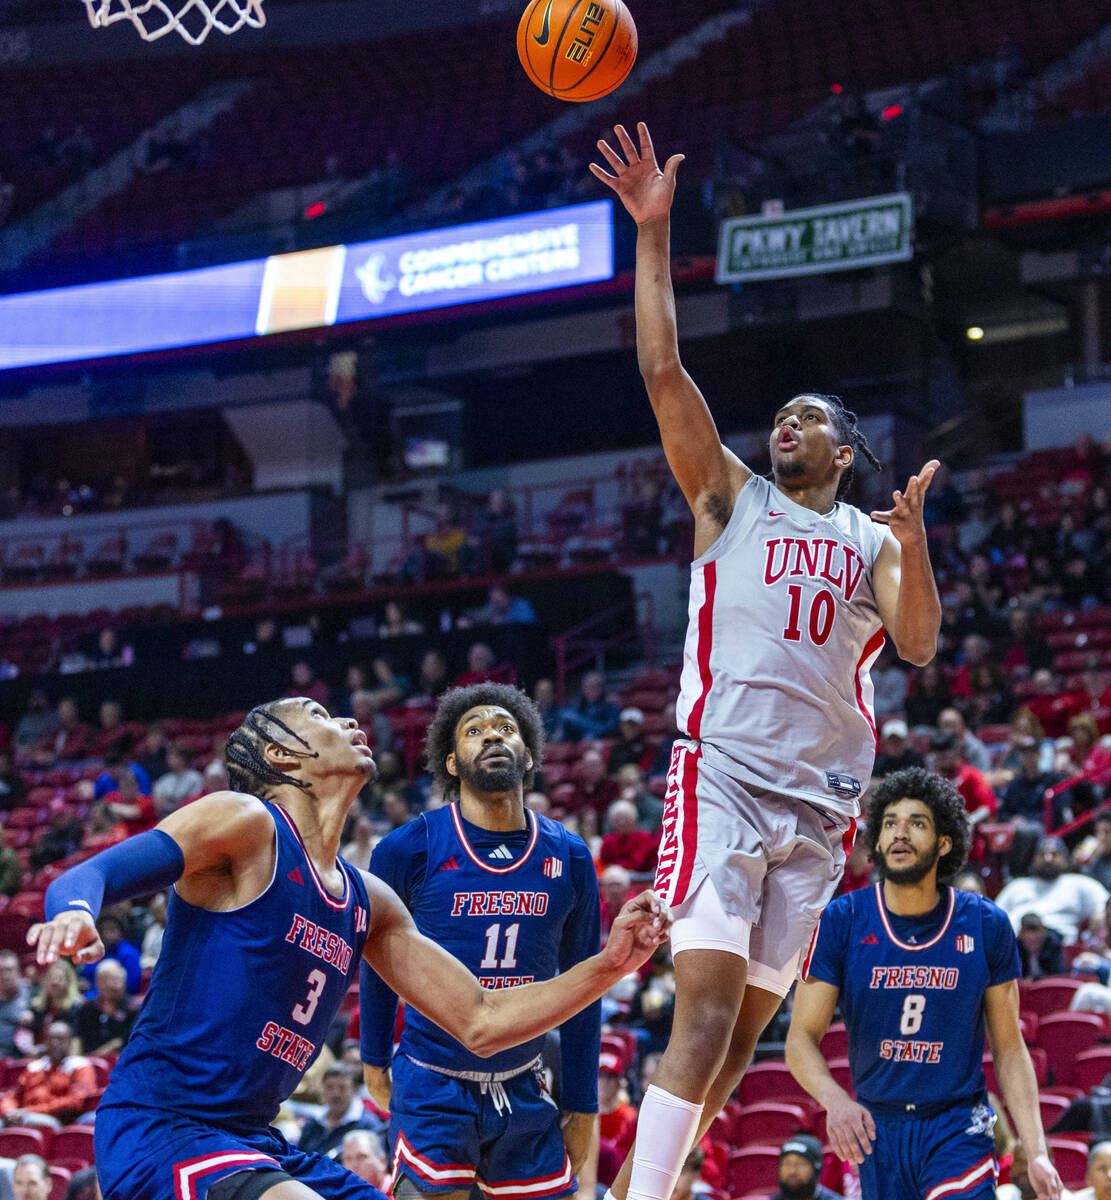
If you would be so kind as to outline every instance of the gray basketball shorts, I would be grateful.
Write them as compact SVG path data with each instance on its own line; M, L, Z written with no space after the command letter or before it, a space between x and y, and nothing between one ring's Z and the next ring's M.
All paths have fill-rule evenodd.
M673 746L654 889L676 912L673 948L719 946L749 958L751 979L756 963L765 970L755 973L770 978L793 974L822 913L840 881L855 836L856 821L811 804L739 781L721 768L730 760L705 743L680 739ZM713 922L715 909L736 927L736 936L723 939L720 924L703 939L686 922L697 927L700 912ZM704 882L710 883L720 905L695 902Z

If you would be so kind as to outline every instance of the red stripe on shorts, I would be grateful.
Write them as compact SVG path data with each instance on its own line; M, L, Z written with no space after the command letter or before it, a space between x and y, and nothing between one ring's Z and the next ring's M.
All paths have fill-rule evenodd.
M699 611L698 624L697 660L702 690L691 710L687 725L690 737L696 739L700 737L700 725L707 697L712 685L712 677L710 667L710 657L712 642L713 607L716 588L716 562L710 561L703 569L703 579L705 591L703 602Z
M679 871L673 903L678 904L686 899L697 851L697 788L698 764L701 757L701 748L686 755L683 767L682 784L683 823L681 848L679 854Z

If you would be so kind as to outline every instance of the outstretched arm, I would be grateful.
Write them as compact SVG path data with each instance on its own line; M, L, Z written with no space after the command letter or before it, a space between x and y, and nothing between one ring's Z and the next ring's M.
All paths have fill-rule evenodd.
M894 491L892 509L871 512L871 518L887 525L889 531L875 563L874 586L878 610L901 658L918 666L926 665L935 656L941 620L941 608L930 560L923 518L923 499L939 463L932 459L909 480L905 492Z
M482 989L472 974L449 953L419 933L406 909L387 886L365 874L372 917L363 959L403 999L477 1054L487 1056L527 1041L554 1027L599 997L619 979L645 962L657 945L668 937L670 918L664 905L652 892L645 892L625 905L603 951L550 980L496 991Z
M1029 1178L1039 1200L1061 1200L1062 1183L1049 1157L1038 1102L1038 1087L1031 1059L1022 1036L1018 1017L1019 1003L1017 981L1011 980L987 988L984 994L985 1020L996 1074L1003 1096L1027 1155Z
M675 477L697 519L706 511L719 524L723 503L727 517L737 493L751 473L723 444L702 394L683 367L679 356L675 300L670 269L670 213L681 155L673 155L660 171L646 124L638 124L639 151L621 124L614 130L624 158L602 139L597 144L613 173L591 162L590 171L616 193L638 226L635 293L638 362L661 433L664 451Z

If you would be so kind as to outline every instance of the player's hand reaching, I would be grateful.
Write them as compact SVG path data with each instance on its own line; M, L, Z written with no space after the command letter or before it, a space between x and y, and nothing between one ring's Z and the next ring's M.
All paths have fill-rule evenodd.
M861 1165L865 1156L871 1154L876 1131L873 1117L865 1108L851 1099L846 1092L839 1097L829 1100L827 1107L826 1123L827 1139L834 1152L841 1160Z
M631 216L639 224L667 215L670 211L675 189L678 166L685 156L679 153L670 157L661 172L647 127L642 121L637 127L640 145L639 152L623 125L615 125L614 131L625 159L603 139L596 145L613 170L613 175L595 163L588 164L591 172L616 193Z
M55 962L59 956L71 958L76 966L98 961L106 952L91 914L77 909L67 909L56 916L52 921L33 925L27 933L27 944L37 947L36 960L38 965L45 966Z
M887 524L897 541L902 545L925 538L923 518L923 503L925 494L940 464L936 459L926 463L916 475L911 476L904 492L897 490L893 493L893 507L888 510L873 511L870 515L872 519Z
M363 1069L364 1081L372 1100L379 1110L384 1114L389 1112L392 1090L390 1073L388 1068L384 1069L363 1063Z
M1029 1181L1039 1200L1061 1200L1064 1191L1062 1182L1048 1155L1042 1154L1029 1160L1027 1173Z
M670 933L671 915L667 906L652 890L647 890L625 903L612 926L602 954L611 966L626 973L635 970L647 960L658 945L667 939Z

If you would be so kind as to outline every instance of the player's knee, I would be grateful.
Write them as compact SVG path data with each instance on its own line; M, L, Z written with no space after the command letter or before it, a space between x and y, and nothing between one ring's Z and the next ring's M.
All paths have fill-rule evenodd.
M675 1025L671 1041L680 1041L684 1054L700 1062L711 1063L720 1063L730 1050L737 1016L737 1006L717 1000L694 1004L691 1019Z

